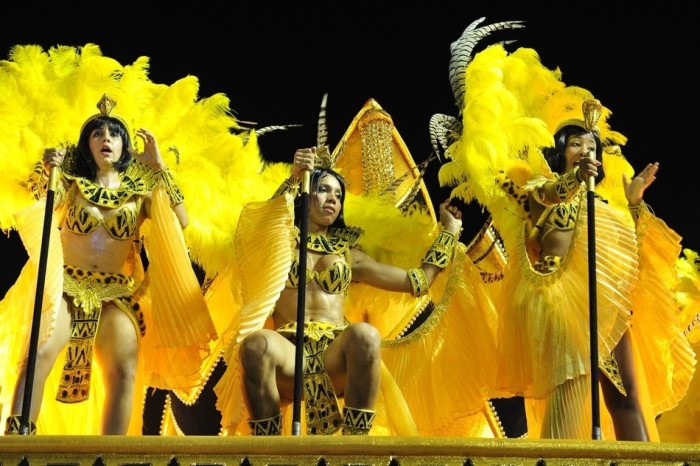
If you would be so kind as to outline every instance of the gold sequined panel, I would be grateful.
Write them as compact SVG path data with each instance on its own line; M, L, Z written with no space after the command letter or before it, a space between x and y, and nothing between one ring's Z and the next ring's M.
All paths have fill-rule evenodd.
M321 252L338 255L340 258L321 271L306 270L306 284L315 279L324 291L333 294L347 294L351 280L350 255L350 248L356 244L363 230L357 228L345 228L343 229L333 229L329 235L310 234L307 243L308 251ZM293 260L286 283L287 288L299 288L299 261L298 257Z
M323 434L328 435L335 433L340 429L342 421L335 392L323 362L323 355L331 339L324 337L319 340L305 338L304 347L304 392L307 426L307 433L311 435Z
M391 121L384 118L372 118L363 123L360 128L362 147L362 166L365 194L375 194L383 192L394 182L395 178L393 159L393 139L392 135L393 127Z
M569 171L558 177L554 184L554 189L562 202L570 201L578 192L582 185L582 183L578 177L578 167L576 169Z
M368 435L374 421L376 414L374 410L354 408L349 406L345 406L343 414L343 435Z
M345 260L337 260L329 267L319 272L314 272L313 277L325 292L332 294L347 294L348 289L351 281L351 268Z
M134 288L134 278L119 274L105 273L87 270L68 265L64 268L64 291L73 298L73 304L88 314L102 308L102 302L111 301L116 299L130 296Z
M280 413L267 419L255 420L250 420L248 423L251 430L251 434L255 436L261 436L280 435L282 427L282 417Z
M83 197L89 202L102 207L116 208L121 206L134 195L145 195L155 184L153 173L150 169L143 164L137 161L133 161L126 171L120 174L120 178L121 182L119 187L115 189L111 189L100 186L84 177L76 176L67 172L63 173L66 179L74 181Z
M347 294L348 289L351 281L351 269L345 259L340 259L335 261L328 267L320 272L307 270L306 279L307 283L314 279L318 283L325 292L332 294ZM286 283L286 287L291 288L298 288L299 284L299 259L295 258L290 269Z
M615 386L620 393L626 396L627 393L621 378L618 365L616 359L613 354L612 354L604 358L600 358L599 363L599 367L602 372Z
M92 368L93 344L98 325L100 310L88 314L76 308L72 308L73 321L71 331L71 337L67 348L64 366L56 397L58 401L69 403L84 401L89 397Z

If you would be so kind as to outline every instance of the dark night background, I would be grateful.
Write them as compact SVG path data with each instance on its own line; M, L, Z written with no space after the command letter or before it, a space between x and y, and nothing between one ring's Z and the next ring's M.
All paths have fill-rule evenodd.
M305 126L261 137L262 152L268 160L290 161L295 148L315 144L318 109L322 95L328 91L329 142L333 147L367 99L374 98L389 113L417 163L425 159L431 151L427 122L434 113L457 114L448 79L449 46L473 20L485 16L484 24L505 20L525 20L525 28L492 35L490 39L518 39L515 45L537 49L545 66L562 68L564 82L587 88L612 111L611 126L630 138L623 151L635 168L656 160L661 162L660 176L644 197L658 215L684 237L683 246L700 251L700 235L697 229L697 188L700 165L696 142L695 114L699 101L694 74L698 64L696 52L696 18L687 2L625 2L626 7L613 1L571 2L482 1L355 2L236 2L219 0L215 2L21 2L0 6L0 58L5 59L14 44L62 45L81 46L91 42L100 46L103 53L127 65L143 55L150 57L152 81L169 85L188 74L199 77L201 98L220 92L227 94L239 119L264 125L300 123ZM23 247L15 235L0 235L0 297L14 280L25 259ZM481 227L483 213L475 206L465 207L465 235ZM437 185L437 163L433 164L426 177L434 203L439 203L448 193Z

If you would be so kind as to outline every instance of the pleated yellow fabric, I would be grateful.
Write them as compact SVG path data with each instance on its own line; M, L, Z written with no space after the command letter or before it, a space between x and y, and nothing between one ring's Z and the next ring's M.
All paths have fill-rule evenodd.
M647 208L643 208L638 223L640 254L639 278L632 296L633 322L631 329L636 345L635 349L638 353L635 363L646 375L646 382L654 417L676 406L686 394L695 370L696 360L695 352L684 332L685 327L674 292L680 281L675 266L675 262L681 252L680 237L660 219L652 214Z
M389 370L393 373L409 405L420 435L443 435L458 423L462 433L470 431L473 424L482 425L487 408L487 400L501 395L494 387L497 362L496 344L497 314L485 290L478 271L466 254L463 244L458 244L453 258L448 268L440 274L432 284L430 292L435 308L427 319L410 334L396 339L388 339L383 343L382 357Z
M228 310L236 315L222 335L222 349L227 368L215 388L217 396L217 408L222 414L222 433L229 435L249 435L247 423L248 418L243 399L243 390L238 355L239 342L253 331L264 327L282 290L292 262L294 240L293 213L293 199L286 195L276 197L269 201L249 204L242 211L236 231L236 259L231 265L231 276L236 278L229 281L231 305L241 304Z
M4 424L7 415L15 414L10 412L13 398L13 389L17 380L18 365L27 363L22 359L29 343L37 285L39 280L38 271L46 203L45 198L16 213L14 221L28 255L28 259L21 271L19 277L0 302L0 319L3 323L0 333L0 355L5 362L0 370L0 396L1 420ZM40 316L39 341L44 341L53 330L63 291L63 257L60 238L56 220L52 219L47 261L46 274L43 280L44 291ZM43 420L53 418L48 414L37 420L38 433L47 431ZM46 390L45 399L52 399L55 395L55 390ZM60 377L60 368L56 372L56 377ZM51 387L58 387L57 382Z
M525 246L525 228L506 268L502 287L510 292L504 294L494 303L500 311L498 336L499 350L497 385L502 390L528 397L543 398L557 386L576 377L590 373L590 350L588 276L588 230L586 218L587 209L585 199L580 195L581 206L574 233L575 239L569 253L555 273L541 274L532 268ZM636 245L633 230L615 210L606 207L604 203L596 202L596 230L598 344L599 356L609 355L629 324L631 303L629 297L636 279Z
M697 354L700 349L700 257L697 252L686 248L681 257L676 260L676 267L680 280L675 290L681 309L683 332ZM661 414L657 420L657 424L660 440L666 442L700 443L700 372L696 369L688 388L686 396L680 401L676 407Z
M160 186L153 191L151 233L146 244L150 259L148 274L149 280L148 292L151 296L151 312L145 313L147 331L142 343L142 350L145 357L143 361L148 375L148 384L153 387L183 389L195 387L200 381L200 367L203 358L208 355L210 341L218 337L197 279L192 268L183 236L176 217L170 207L167 195Z

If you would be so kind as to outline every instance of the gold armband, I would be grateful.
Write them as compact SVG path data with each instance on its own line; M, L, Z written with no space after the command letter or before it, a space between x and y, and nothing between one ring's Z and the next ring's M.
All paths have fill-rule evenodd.
M298 179L292 177L287 179L281 184L272 197L273 198L289 193L295 198L298 196L300 188L300 183Z
M418 297L425 295L428 291L429 287L426 275L423 269L419 267L419 268L406 269L407 274L412 286L413 290L413 296Z
M166 167L154 172L156 183L162 185L165 189L169 199L171 207L179 204L184 201L184 197L180 189L177 185L172 174L168 168Z
M579 190L583 182L579 178L579 168L577 167L560 176L554 183L554 189L561 202L569 202Z
M644 201L641 201L639 204L635 205L628 205L628 208L635 222L640 218L642 211L648 208L648 207Z
M457 241L456 240L455 235L443 229L425 254L422 263L433 265L443 269L448 265Z

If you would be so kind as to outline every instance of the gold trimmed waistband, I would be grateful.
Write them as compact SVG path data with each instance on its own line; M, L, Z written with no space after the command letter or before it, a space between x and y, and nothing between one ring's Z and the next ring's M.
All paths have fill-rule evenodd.
M64 265L64 292L73 298L73 304L88 315L96 310L101 309L102 303L129 296L134 292L135 282L133 278L122 274L92 271L69 265Z
M313 321L304 323L304 333L305 337L315 341L318 341L324 337L328 338L332 340L348 326L346 325L340 325L324 322L317 322ZM286 338L292 339L296 333L297 323L295 322L291 322L276 329L276 332L288 337Z

